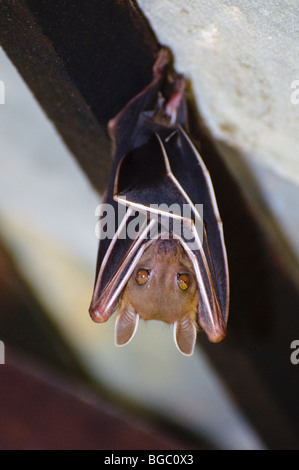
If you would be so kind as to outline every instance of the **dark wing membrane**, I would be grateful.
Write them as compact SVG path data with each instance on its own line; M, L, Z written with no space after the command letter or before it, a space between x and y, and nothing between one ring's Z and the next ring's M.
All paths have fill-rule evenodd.
M135 265L142 255L147 245L149 233L155 221L150 221L145 213L134 238L130 238L127 236L127 228L130 222L134 221L136 214L129 208L114 237L111 241L107 250L101 260L99 267L93 298L90 309L90 313L94 321L101 323L107 321L117 308L121 294L134 269ZM140 222L140 213L138 216Z
M161 48L153 68L153 81L133 98L132 98L116 117L109 122L110 133L114 141L117 151L114 156L114 160L117 165L122 157L127 154L134 148L138 147L146 143L151 133L147 128L146 121L153 123L152 119L154 115L160 108L165 97L162 97L162 90L167 94L171 96L176 86L177 80L169 79L168 75L170 60L170 54L167 48ZM179 104L176 122L183 125L186 121L186 107L184 98Z
M123 156L130 153L135 148L145 143L151 135L151 131L146 128L142 128L144 120L140 118L143 113L147 111L151 114L156 105L161 84L164 79L163 67L166 67L167 63L166 59L161 56L160 65L160 69L156 67L153 81L126 105L124 109L109 123L110 134L114 142L114 154L111 174L106 193L103 199L103 203L108 204L114 209L115 217L114 221L117 229L119 222L119 205L113 198L114 194L116 173ZM95 320L99 322L99 317L94 318L96 309L99 312L99 299L103 297L103 291L108 292L107 286L111 284L112 280L118 271L126 254L130 252L130 248L132 244L132 240L125 239L115 240L111 241L111 238L104 238L100 240L97 261L94 292L90 308L90 313ZM107 252L110 257L109 262L102 263L107 257ZM103 322L107 319L103 313ZM149 162L144 163L148 166Z
M205 229L203 240L203 248L212 278L225 325L227 321L229 292L227 259L221 220L219 214L215 196L210 176L197 150L185 132L180 127L175 135L174 133L171 138L164 140L163 144L169 160L171 171L194 205L199 204L203 204L203 216ZM208 285L207 271L203 269L202 273L205 285ZM199 249L196 253L200 266L203 262ZM209 298L213 297L211 292Z
M116 201L119 198L126 198L128 204L133 203L140 207L142 206L146 209L150 209L150 205L158 205L163 204L169 207L172 203L181 200L181 195L179 191L173 184L168 176L163 153L157 136L154 133L145 145L135 149L123 158L118 168L114 193Z
M116 309L123 289L131 274L134 265L140 257L144 249L144 245L148 240L147 226L163 232L161 218L154 217L162 212L153 208L162 206L165 210L162 215L169 219L168 209L175 202L179 209L186 201L178 189L169 177L159 139L154 133L146 144L132 151L122 159L116 172L114 191L114 201L107 197L106 202L112 203L115 212L114 219L115 227L118 227L111 240L104 239L100 241L96 283L90 311L94 320L98 322L106 321ZM133 238L128 236L127 231L128 227L135 217L144 214L144 222L139 231ZM124 217L119 220L119 213L123 203L129 208ZM169 229L172 230L172 225L168 224Z

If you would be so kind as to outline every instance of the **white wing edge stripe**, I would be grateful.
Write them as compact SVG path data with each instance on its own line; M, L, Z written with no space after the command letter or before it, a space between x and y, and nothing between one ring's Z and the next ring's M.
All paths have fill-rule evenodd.
M98 278L101 278L103 270L104 270L109 257L114 247L115 243L115 242L118 238L118 237L126 223L128 219L131 215L133 211L130 207L126 213L126 214L114 235L112 239L104 257L102 263L98 276Z
M206 178L208 185L210 197L211 198L214 211L217 221L221 220L217 203L215 195L215 193L210 174L201 157L198 151L191 140L188 135L180 125L179 128L196 156L197 159L206 177Z
M131 275L136 265L143 253L146 247L145 246L140 249L140 250L138 254L135 258L124 278L122 281L118 286L111 298L106 308L109 309L113 304L115 300L120 294L124 286L128 279ZM134 253L138 247L143 241L147 233L152 227L156 221L152 220L143 231L139 237L138 236L138 240L134 246Z
M156 135L160 144L164 158L165 163L167 171L169 177L177 187L192 208L196 217L196 214L202 224L203 224L202 219L198 213L193 203L172 172L166 150L160 137L157 133ZM203 248L201 240L200 240L197 232L194 228L194 222L191 229L196 239L206 271L213 291L214 291L211 273L209 267ZM214 198L215 198L214 192L213 194ZM207 240L208 244L208 237ZM204 224L203 227L204 229ZM206 296L207 298L207 293Z
M117 197L116 200L121 203L130 207L133 207L137 209L142 212L148 212L156 214L161 215L165 214L167 217L171 217L174 219L180 220L184 220L184 217L181 216L176 214L170 214L169 212L158 209L153 208L149 206L146 206L142 204L129 201L121 197Z
M201 274L197 261L196 255L189 249L188 245L185 241L181 240L181 242L185 249L187 254L191 260L191 261L193 265L198 282L200 287L200 291L202 295L204 301L208 312L209 312L209 317L214 328L215 325L210 304L208 298Z
M209 172L204 163L199 153L187 134L180 125L179 128L186 139L197 159L202 169L208 185L209 193L217 223L220 235L223 257L227 282L227 293L229 293L229 286L228 279L229 275L227 253L226 253L222 219L221 220L217 203L213 186ZM159 135L155 134L159 141L162 151L168 175L180 191L193 209L194 213L203 225L204 234L206 234L204 225L201 217L188 195L175 177L171 169L167 153L163 143ZM205 254L202 248L202 244L199 238L196 230L194 230L195 235L208 276L211 282L211 275ZM209 245L207 236L206 235L207 244ZM217 296L215 296L217 301L219 307Z
M207 178L209 189L210 197L212 193L213 208L215 212L222 243L222 249L227 279L227 293L229 299L229 284L228 280L229 278L229 274L227 254L225 247L225 242L222 221L220 217L219 210L216 198L215 193L210 174L203 161L198 151L191 140L188 135L183 128L180 125L179 128L186 139L191 148L195 154L197 159Z
M155 134L160 144L163 155L168 177L172 180L175 185L183 195L191 207L193 211L196 218L203 224L203 221L200 215L196 209L192 201L186 192L175 177L173 173L171 168L166 150L160 137L158 134Z

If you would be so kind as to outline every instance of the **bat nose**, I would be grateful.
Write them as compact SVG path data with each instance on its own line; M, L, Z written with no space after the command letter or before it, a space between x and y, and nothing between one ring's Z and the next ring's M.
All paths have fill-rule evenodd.
M166 255L176 255L177 251L176 242L173 241L175 240L164 239L166 240L161 240L158 245L158 253L160 254L164 253Z

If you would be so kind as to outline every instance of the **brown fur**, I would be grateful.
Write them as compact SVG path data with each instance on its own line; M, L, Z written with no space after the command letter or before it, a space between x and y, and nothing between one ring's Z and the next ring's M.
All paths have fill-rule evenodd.
M181 245L177 240L164 240L158 239L150 245L144 253L140 260L127 284L122 296L119 310L129 309L137 314L144 320L160 320L170 324L181 320L184 316L188 315L196 326L196 315L199 299L196 280L192 264ZM136 281L136 274L139 269L145 269L150 271L150 276L148 282L143 285L138 285ZM177 278L177 274L188 274L190 279L190 284L187 290L183 291L178 287Z

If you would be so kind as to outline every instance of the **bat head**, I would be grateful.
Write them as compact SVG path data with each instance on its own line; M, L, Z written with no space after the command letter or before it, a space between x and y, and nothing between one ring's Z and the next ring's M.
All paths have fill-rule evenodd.
M137 329L139 318L146 320L158 320L174 325L174 338L176 346L184 355L192 355L196 339L196 317L199 301L196 279L192 263L178 240L172 238L166 239L159 238L151 243L138 262L123 292L119 306L115 330L116 345L121 346L127 344L133 337Z

